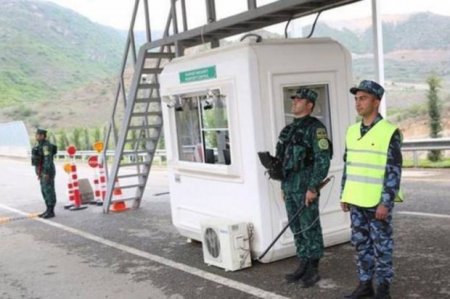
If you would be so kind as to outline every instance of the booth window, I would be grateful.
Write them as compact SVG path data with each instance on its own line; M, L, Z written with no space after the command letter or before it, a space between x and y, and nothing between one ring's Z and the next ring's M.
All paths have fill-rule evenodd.
M186 94L179 97L175 106L175 116L178 144L178 156L180 161L185 161L199 163L231 165L229 131L227 114L227 103L225 95L221 95L219 89L214 89L201 94Z
M313 85L301 85L285 87L283 89L284 106L285 116L285 124L289 124L293 122L294 117L291 111L291 95L295 94L296 90L300 88L308 88L313 90L318 93L318 95L314 109L312 115L319 119L326 127L329 139L332 140L331 116L330 111L330 104L328 86L327 84L317 84Z

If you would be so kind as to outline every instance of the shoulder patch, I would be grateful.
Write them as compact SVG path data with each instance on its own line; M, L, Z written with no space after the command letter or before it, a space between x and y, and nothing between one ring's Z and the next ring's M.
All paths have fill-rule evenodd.
M48 156L50 154L50 150L48 146L43 146L43 152L44 156Z
M326 139L327 137L327 133L325 128L318 128L316 131L316 135L317 139Z
M329 143L327 139L325 138L323 138L318 141L318 145L321 150L327 150L329 147Z

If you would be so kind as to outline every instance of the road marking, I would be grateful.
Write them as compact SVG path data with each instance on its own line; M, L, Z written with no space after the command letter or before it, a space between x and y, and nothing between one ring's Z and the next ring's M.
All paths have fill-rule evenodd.
M181 263L175 262L166 258L146 252L140 250L135 248L112 241L103 238L74 228L51 221L39 218L32 218L35 220L73 234L99 243L146 259L196 276L237 290L260 298L266 298L289 299L286 297L254 287L214 274L186 265ZM30 214L19 210L0 204L0 208L7 210L26 216Z
M416 212L404 211L400 211L395 214L398 214L408 215L417 216L429 217L438 218L446 218L450 219L450 215L442 214L428 213Z
M415 181L435 182L437 183L440 182L446 182L446 184L449 180L449 178L429 178L411 177L402 177L402 180Z
M13 217L0 217L0 224L8 223L14 221L28 219L30 219L38 217L39 214L37 213L27 213L23 216Z

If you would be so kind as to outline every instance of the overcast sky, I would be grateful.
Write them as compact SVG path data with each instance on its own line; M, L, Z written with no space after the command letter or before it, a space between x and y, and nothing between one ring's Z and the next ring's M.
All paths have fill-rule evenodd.
M46 0L71 9L87 17L94 22L120 29L128 29L130 24L131 16L135 0ZM388 14L407 14L417 12L425 12L427 11L443 15L450 15L450 1L446 0L380 0L380 10L383 15ZM364 0L360 2L330 11L324 12L321 17L321 20L341 20L345 18L357 18L370 16L372 0ZM150 9L150 18L152 21L151 27L155 29L163 29L167 18L169 5L172 0L148 0ZM186 0L189 21L188 25L190 29L205 24L205 0ZM217 17L221 18L241 12L246 10L247 0L215 0L216 5ZM273 2L273 0L257 0L258 6Z

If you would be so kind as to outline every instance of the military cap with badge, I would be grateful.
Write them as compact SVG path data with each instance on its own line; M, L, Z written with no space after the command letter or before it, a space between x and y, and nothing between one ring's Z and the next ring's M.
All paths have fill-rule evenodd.
M318 96L317 92L307 88L301 88L297 89L295 94L290 97L292 99L297 99L295 98L303 99L307 99L314 103L316 102Z
M371 94L375 96L380 100L382 99L384 92L384 88L380 85L374 81L368 80L362 80L357 87L352 87L349 92L355 95L358 91L363 91Z

